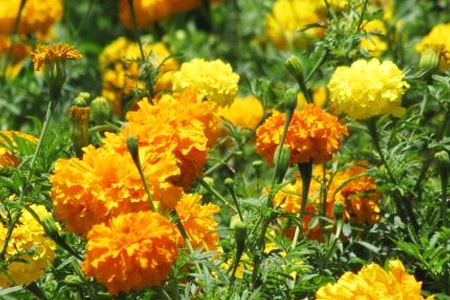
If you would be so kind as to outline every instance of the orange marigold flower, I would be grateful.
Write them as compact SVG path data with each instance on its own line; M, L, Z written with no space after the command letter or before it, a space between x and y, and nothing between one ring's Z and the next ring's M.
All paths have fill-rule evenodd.
M294 112L293 117L287 131L285 143L291 150L291 155L290 164L293 165L299 163L312 162L318 164L330 160L333 154L341 147L341 135L348 135L347 128L338 122L337 117L331 115L319 108L313 105L306 105L302 110ZM286 114L274 111L272 115L256 130L256 151L263 156L267 163L273 165L273 157L276 149L280 141L285 121Z
M159 214L151 211L143 211L120 215L107 222L93 226L87 235L86 254L85 259L82 264L82 269L87 276L93 276L108 289L109 294L115 295L121 291L125 292L146 287L161 285L167 280L171 267L177 258L177 239L179 234L175 225Z
M391 260L389 263L389 271L385 270L376 263L372 263L363 267L357 274L349 272L344 273L335 284L328 284L320 288L316 293L316 300L329 300L340 299L344 300L357 299L414 299L412 300L434 299L434 295L424 298L421 294L421 282L417 282L413 275L408 274L403 264L400 260Z
M55 208L56 216L67 224L67 230L84 234L94 225L105 221L119 214L150 209L149 201L142 182L136 167L133 163L131 156L128 152L120 152L108 144L114 142L125 148L125 137L110 134L105 145L97 149L92 146L85 147L83 159L72 158L68 159L60 159L56 161L54 173L50 178L52 184L51 195ZM159 201L163 207L174 208L181 195L182 189L173 185L170 181L174 177L178 176L179 172L174 155L170 152L157 152L150 146L141 146L139 152L144 174L149 184L154 201ZM76 215L76 220L72 217Z
M81 54L74 46L67 44L57 44L53 45L38 45L36 49L31 53L34 66L35 70L39 71L42 66L49 63L62 62L69 60L78 60L82 58Z
M186 231L191 243L194 248L202 248L206 250L215 250L218 246L219 237L217 231L218 222L214 219L214 215L220 211L220 207L214 204L210 203L202 205L201 200L202 196L199 194L185 194L178 203L176 207L176 210L183 226ZM181 235L178 243L185 244L181 237Z
M16 167L20 164L21 160L18 154L14 151L17 146L15 139L24 139L34 143L38 142L36 137L21 132L9 130L0 130L0 168L9 167Z

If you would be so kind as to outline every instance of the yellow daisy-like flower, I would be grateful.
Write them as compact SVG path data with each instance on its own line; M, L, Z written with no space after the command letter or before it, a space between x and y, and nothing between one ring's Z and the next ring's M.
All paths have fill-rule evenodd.
M236 98L234 102L228 107L223 107L219 108L218 114L223 118L227 120L233 124L233 125L248 129L253 130L258 126L262 119L264 113L264 109L259 99L254 96L249 96L245 97L240 97Z
M29 211L24 210L16 226L13 231L7 246L5 260L13 259L4 272L0 272L0 287L4 288L16 285L28 285L40 278L44 273L46 268L49 267L55 257L55 243L45 235L44 227L33 217ZM34 211L41 220L51 216L44 206L38 205L31 205L30 209ZM0 225L0 248L4 247L7 230L4 226ZM1 212L2 218L6 217Z
M22 34L35 33L37 32L46 33L50 27L61 19L63 14L63 2L60 0L26 0L23 8L18 28L18 33ZM19 9L22 0L0 0L0 33L11 35L14 25Z
M117 216L106 223L95 225L89 232L87 236L86 252L85 259L82 264L82 269L87 276L93 276L108 289L109 294L115 295L120 291L125 292L135 289L160 285L167 280L172 264L177 260L177 240L179 234L175 225L159 214L151 211L141 211Z
M173 79L173 88L175 91L179 91L189 88L193 88L198 91L200 98L204 97L215 102L220 106L227 106L233 103L234 100L238 91L239 74L234 73L230 65L221 60L207 61L196 58L188 62L183 63L179 71L174 74Z
M31 54L35 70L39 71L42 66L47 64L51 64L59 62L64 62L68 60L78 60L82 58L81 54L74 46L67 44L56 44L52 45L39 45Z
M404 113L405 109L400 106L402 97L405 91L409 86L407 82L403 80L403 76L402 72L393 62L389 61L380 62L378 59L374 58L368 61L364 60L359 60L353 63L350 67L346 66L341 66L336 69L332 76L328 85L331 103L335 104L338 111L346 114L351 118L356 120L365 119L386 114L391 114L395 116L400 116Z
M357 274L351 272L347 272L339 278L335 284L328 284L320 288L316 293L316 300L331 300L340 299L344 300L363 299L409 299L413 300L434 299L434 295L424 298L421 294L421 282L417 282L413 275L409 275L400 260L391 260L389 263L389 271L385 270L376 263L372 263L363 267Z
M309 104L299 111L295 111L287 131L285 143L290 149L291 153L290 158L290 165L294 165L298 163L312 162L316 164L330 160L333 154L341 147L341 135L348 135L347 128L338 122L337 117L331 115L316 106ZM266 161L269 165L273 165L273 157L276 149L279 144L283 130L286 114L274 111L272 115L256 130L256 150Z
M445 24L438 24L432 28L429 34L422 38L422 39L419 43L415 45L415 50L420 53L430 50L435 51L440 57L440 69L445 70L450 69L450 42L448 38L447 38L450 34L450 23Z
M219 237L217 232L218 222L214 219L214 215L220 211L220 207L214 204L210 203L202 205L201 200L202 196L199 194L185 194L177 204L176 210L192 245L195 248L201 248L205 250L214 250L218 248ZM180 236L179 244L184 244L184 242Z
M383 52L387 50L387 45L386 41L382 39L382 36L385 36L387 33L386 29L385 24L382 20L375 19L368 22L363 26L363 30L370 34L369 36L362 39L360 43L360 47L366 51L372 56L376 57L380 56Z
M17 138L25 139L31 142L35 143L37 142L37 138L33 136L23 133L17 131L7 130L0 130L0 168L9 167L16 167L20 164L21 160L19 156L15 153L5 146L8 145L14 148L17 146L14 137L19 137Z

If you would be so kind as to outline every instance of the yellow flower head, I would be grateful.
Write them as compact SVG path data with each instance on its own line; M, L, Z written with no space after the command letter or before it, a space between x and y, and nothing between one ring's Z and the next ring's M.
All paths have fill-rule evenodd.
M202 196L199 194L184 194L183 196L176 206L176 210L192 245L195 248L201 248L205 250L214 250L218 248L219 237L217 232L218 222L214 219L214 215L220 211L220 207L214 204L210 203L202 205L201 200ZM185 244L180 235L179 244Z
M173 75L173 89L177 91L183 90L187 88L195 88L199 94L199 97L214 101L220 106L229 106L234 100L238 91L239 74L234 73L230 65L220 60L208 61L196 58L188 62L183 63L180 70Z
M151 211L138 212L120 215L112 219L108 222L96 225L91 229L87 236L86 252L85 259L82 264L82 269L87 276L93 276L108 289L109 294L115 295L121 291L125 292L135 289L160 285L167 280L172 264L177 260L177 240L179 235L176 226L159 214Z
M52 64L59 62L64 62L68 60L78 60L82 58L81 54L74 46L67 44L55 44L53 45L39 45L31 54L35 70L38 72L43 65Z
M432 50L436 52L440 55L440 67L442 70L446 70L450 69L450 42L448 38L450 34L450 23L445 24L438 24L431 30L429 34L422 38L422 39L419 43L415 45L415 50L420 53L422 53L427 50Z
M240 97L236 98L234 102L228 107L223 107L219 108L218 114L223 118L231 122L233 125L252 130L256 129L260 122L262 118L264 113L264 109L259 99L253 96L248 96L246 97Z
M10 147L16 148L16 143L14 139L16 137L27 140L31 142L36 143L37 142L37 138L33 136L23 133L17 131L5 130L0 130L0 169L6 167L17 167L21 160L19 156L13 151L11 151Z
M368 61L364 60L359 60L353 63L350 67L346 66L341 66L336 69L332 76L328 85L331 103L336 105L338 111L346 114L351 118L357 120L370 118L376 116L387 114L391 114L395 116L399 116L403 114L405 109L400 106L402 97L405 91L409 86L403 79L402 71L391 61L380 62L378 59L374 58Z
M299 111L295 111L287 132L285 143L291 150L290 165L312 161L317 164L330 160L333 154L341 147L341 135L348 135L347 128L338 122L337 117L331 115L316 106L309 104ZM280 141L284 125L286 114L274 111L272 115L256 130L256 150L271 166L273 163L273 157L276 149Z
M22 214L12 234L7 246L5 259L15 259L8 266L5 272L0 272L0 287L4 288L15 285L27 285L37 280L44 274L45 270L52 262L55 256L55 243L49 238L45 234L44 228L31 214L28 210L23 210ZM51 216L44 206L38 205L31 205L30 209L34 211L41 220ZM7 230L3 225L0 225L0 248L4 247ZM2 218L7 217L2 214Z
M328 284L320 288L316 293L316 300L331 300L340 299L344 300L363 299L400 299L423 300L424 298L421 294L421 282L417 282L413 275L409 275L400 260L391 260L389 263L389 270L387 271L382 268L376 263L372 263L363 267L357 274L350 272L343 274L335 284ZM431 296L426 299L435 299Z
M63 14L63 4L61 0L26 0L23 8L18 28L18 33L24 34L40 32L41 33L46 33L50 27L61 19ZM18 13L21 2L21 0L0 0L0 33L6 34L10 35L13 31L14 24Z

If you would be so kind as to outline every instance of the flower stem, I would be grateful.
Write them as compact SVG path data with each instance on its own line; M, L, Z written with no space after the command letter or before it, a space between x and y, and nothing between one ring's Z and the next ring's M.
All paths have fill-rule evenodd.
M145 56L142 44L140 37L140 33L135 13L133 0L128 0L128 5L130 9L131 16L133 21L133 25L136 37L137 42L138 44L141 57L143 60L145 57Z

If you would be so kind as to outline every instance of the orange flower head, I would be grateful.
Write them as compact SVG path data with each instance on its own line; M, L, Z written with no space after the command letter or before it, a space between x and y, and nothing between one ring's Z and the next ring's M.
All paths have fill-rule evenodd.
M31 54L35 70L39 71L42 66L50 63L63 62L70 60L78 60L82 58L81 54L74 46L67 44L57 44L53 45L39 45Z
M348 135L347 128L338 121L337 117L331 115L316 106L309 104L299 111L295 111L287 132L285 143L291 150L290 164L294 165L298 163L312 162L318 164L330 160L333 154L341 147L341 135ZM286 114L275 111L256 131L256 150L271 166L273 163L273 157L276 149L280 141L285 121Z
M177 260L177 240L179 234L175 225L159 214L151 211L142 211L117 216L107 222L96 225L90 230L87 236L86 253L82 266L83 272L88 276L93 276L108 289L109 294L115 295L121 291L125 292L135 289L160 285L167 280L172 264Z

